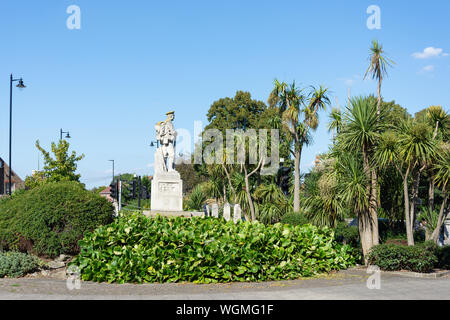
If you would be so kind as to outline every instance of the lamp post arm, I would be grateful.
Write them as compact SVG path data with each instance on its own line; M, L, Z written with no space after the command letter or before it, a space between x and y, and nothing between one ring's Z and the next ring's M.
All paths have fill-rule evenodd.
M12 168L11 170L12 164L12 154L11 156L12 150L12 87L14 79L12 73L10 76L10 112L9 139L9 178L8 183L9 189L8 191L10 196L12 193Z

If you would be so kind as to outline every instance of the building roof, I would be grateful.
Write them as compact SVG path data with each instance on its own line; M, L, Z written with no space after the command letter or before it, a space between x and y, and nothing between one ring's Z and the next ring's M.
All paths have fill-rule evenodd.
M9 183L9 167L6 161L4 161L0 156L0 167L4 166L4 181L5 183ZM19 184L24 183L24 181L13 171L15 170L11 170L12 176L12 183Z
M107 187L100 192L100 194L108 194L108 196L111 192L111 187L107 186L109 187Z

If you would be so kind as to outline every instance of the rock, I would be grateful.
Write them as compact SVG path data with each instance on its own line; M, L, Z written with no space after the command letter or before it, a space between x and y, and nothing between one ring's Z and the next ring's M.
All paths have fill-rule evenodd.
M50 275L50 272L46 270L42 270L44 271L41 271L41 275L46 277Z
M52 261L48 262L47 266L51 269L56 269L63 268L65 267L65 263L64 262L55 260L56 261Z
M63 254L62 254L57 258L56 257L55 261L60 262L64 262L68 261L71 257L71 256Z

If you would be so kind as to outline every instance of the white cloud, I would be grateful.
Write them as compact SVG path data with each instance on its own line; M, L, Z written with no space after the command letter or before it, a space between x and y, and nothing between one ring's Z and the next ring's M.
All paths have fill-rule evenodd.
M153 168L155 164L154 163L151 163L147 164L147 167Z
M450 54L443 52L443 48L428 47L426 48L425 48L423 52L417 52L412 54L413 57L417 59L426 59L436 57L447 56Z
M354 77L348 78L340 78L337 80L344 82L345 85L351 87L357 82L361 80L361 76L357 75L352 76Z
M422 75L426 75L429 76L434 77L435 66L433 65L426 65L418 71L418 74Z

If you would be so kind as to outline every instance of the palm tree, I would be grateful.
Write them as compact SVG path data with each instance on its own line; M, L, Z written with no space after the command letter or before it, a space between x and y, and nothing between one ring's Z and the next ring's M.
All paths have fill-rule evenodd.
M377 105L374 97L358 97L350 99L350 107L347 107L345 115L345 125L342 130L340 137L341 148L354 154L358 153L362 155L362 160L363 170L368 181L372 181L375 168L373 157L376 145L381 132L385 130L385 125L384 121L385 115L385 111L383 108L377 115ZM373 198L373 193L372 184L367 184L366 189L366 195L368 204L368 208L359 214L362 219L359 219L360 227L360 234L362 241L363 251L366 256L371 247L379 243L378 223L377 200ZM364 209L360 205L359 209Z
M302 90L296 87L295 82L290 86L283 82L281 83L276 79L274 83L274 88L270 95L268 100L270 107L277 107L281 115L284 130L289 133L293 146L290 151L294 158L294 212L300 212L300 165L303 146L310 141L310 131L317 129L319 121L318 118L318 112L325 109L326 105L330 103L327 93L328 89L321 86L317 89L312 86L309 94L305 96Z
M411 120L405 120L397 127L395 132L386 132L380 138L380 142L375 157L376 161L382 168L389 164L395 166L402 177L403 181L403 191L405 218L408 245L414 245L414 241L413 232L416 213L416 208L418 201L419 184L422 172L426 167L430 166L436 154L436 143L432 138L432 132L427 124ZM410 191L408 181L412 180Z
M381 115L380 114L381 104L382 99L381 94L381 88L383 79L387 76L387 66L391 66L396 63L394 62L382 54L384 54L383 46L376 40L372 40L372 46L370 49L370 57L369 55L370 62L369 66L365 73L364 80L369 74L373 79L378 81L377 95L378 99L377 110L377 116Z
M339 174L336 164L336 159L324 159L321 166L305 180L305 211L306 215L311 222L316 225L323 226L335 227L338 221L343 220L343 204L341 196L339 193L339 185L341 181L338 182Z
M443 194L444 198L439 212L438 221L435 229L432 234L431 238L437 243L439 238L441 228L446 217L450 210L449 206L447 205L449 197L450 191L449 193L450 171L450 144L444 144L441 148L439 154L437 163L435 167L437 171L436 176L436 181L442 189Z
M342 114L340 110L340 108L332 108L330 115L329 116L330 121L328 125L328 130L329 132L333 132L333 142L335 141L335 137L341 132L342 124Z
M440 106L431 106L427 109L426 116L426 120L434 129L433 135L433 139L443 141L447 138L447 133L450 128L450 117L446 111ZM429 210L434 210L434 204L435 182L435 171L431 168L427 168L429 175L429 181L428 202Z

